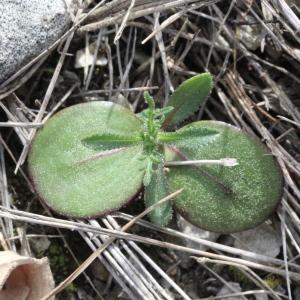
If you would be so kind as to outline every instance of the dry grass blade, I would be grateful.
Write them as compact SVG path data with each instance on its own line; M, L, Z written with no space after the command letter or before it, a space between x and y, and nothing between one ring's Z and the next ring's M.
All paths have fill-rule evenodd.
M67 278L57 286L54 290L40 300L47 300L61 291L72 282L91 264L109 245L115 241L115 238L109 238L102 244L100 248L98 248L95 252L91 254L91 256L82 263L80 267L76 270ZM146 215L156 207L164 203L165 202L169 201L178 195L183 191L179 190L175 192L160 200L160 201L149 207L140 214L134 218L132 220L122 227L121 231L125 231L127 230L135 224L138 220L142 218Z
M168 26L174 22L178 19L183 15L185 14L187 10L182 10L172 15L158 26L155 30L144 39L141 43L144 44L156 35L157 33L162 31Z
M151 5L153 6L145 9L141 8L138 10L133 10L128 17L127 21L135 19L148 15L165 11L173 8L177 8L181 5L185 5L197 2L200 0L176 0L174 1L164 1L167 2L163 5L158 5L155 3ZM122 13L117 13L113 16L100 21L84 25L79 29L79 32L86 32L98 30L98 29L109 26L113 24L117 24L121 23L122 17ZM202 2L201 0L202 6L210 5L214 3L219 2L219 0L207 0Z
M130 6L129 7L125 15L124 16L124 17L120 26L119 30L118 30L114 39L114 43L116 44L120 38L125 27L132 10L134 6L136 1L135 0L131 0Z
M272 298L275 299L279 300L282 298L276 293L258 276L250 269L247 267L236 263L228 262L220 260L209 259L205 258L200 258L194 257L194 258L198 263L203 264L210 262L219 264L223 265L234 266L238 268L242 269L249 273L255 278L263 284L265 288L269 291L270 295L274 297Z

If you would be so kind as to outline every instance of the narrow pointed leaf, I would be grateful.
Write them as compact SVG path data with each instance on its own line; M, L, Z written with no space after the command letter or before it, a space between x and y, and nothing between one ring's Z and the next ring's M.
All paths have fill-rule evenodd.
M86 138L82 140L82 142L85 146L93 149L98 151L109 150L117 148L126 147L128 146L141 144L142 140L141 134L137 133L135 134L137 135L123 135L112 133L105 133L101 134L96 134Z
M158 137L158 142L164 144L171 144L180 147L197 147L204 146L213 141L219 135L219 131L215 129L203 128L195 127L191 124L180 129L174 132L159 132Z
M168 195L168 189L167 182L162 166L160 166L152 172L151 180L149 184L145 188L145 194L144 196L145 206L148 207L154 204ZM164 226L168 224L172 217L172 207L170 202L165 202L150 212L149 217L152 222L158 225Z
M217 130L219 133L211 143L200 147L183 147L173 148L166 145L166 160L191 160L233 158L237 159L238 165L233 167L227 167L219 165L201 166L181 166L171 167L167 174L171 191L184 188L183 193L174 201L175 209L193 224L206 230L227 233L245 230L252 228L266 220L271 213L275 210L281 198L283 186L283 181L281 172L277 162L261 142L238 129L225 123L210 121L192 122L193 127Z
M142 129L143 124L135 115L125 108L110 102L96 102L75 105L63 110L48 120L44 126L37 134L33 142L29 155L29 170L37 192L47 205L62 214L75 217L88 217L96 215L102 215L110 211L116 210L129 201L138 191L141 187L145 171L145 159L143 159L143 145L135 145L116 149L99 151L84 145L81 141L97 135L102 136L110 132L117 133L121 136L129 135Z
M183 82L174 92L167 103L168 106L171 106L175 108L166 116L166 119L163 125L164 128L173 126L181 122L198 110L205 100L209 95L212 89L213 83L212 77L210 73L204 73L195 76Z

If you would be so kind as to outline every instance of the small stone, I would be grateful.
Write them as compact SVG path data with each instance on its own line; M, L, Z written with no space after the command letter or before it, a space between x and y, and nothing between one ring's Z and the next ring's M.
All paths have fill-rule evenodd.
M256 293L258 294L254 294L255 298L255 300L268 300L269 298L267 293Z
M38 255L44 254L45 251L49 248L51 243L48 238L47 236L42 236L38 237L35 237L31 239L30 240L30 245L36 254L40 254Z
M189 236L197 238L204 239L210 241L216 241L220 235L219 233L216 233L200 229L200 228L195 226L187 221L181 216L177 213L177 224L181 232ZM188 239L183 239L184 242L186 246L192 248L200 250L205 251L209 248L208 247L199 243L193 242L192 240Z
M91 268L92 273L94 277L94 278L98 279L102 281L107 281L109 274L107 270L103 264L98 260L95 260L92 264L90 268Z
M235 238L234 246L237 248L243 249L274 258L280 253L280 248L282 244L281 242L280 233L276 232L272 227L264 223L256 228L242 232L233 234Z
M38 55L60 37L66 30L71 21L70 8L66 4L64 0L2 0L0 10L0 67L1 71L0 76L0 83L7 79L32 59Z
M230 288L226 285L224 285L218 293L217 296L225 296L229 294L232 294L237 293L242 291L240 284L236 282L228 282L228 286L229 284L231 288ZM231 296L233 297L228 297L220 298L220 300L240 300L245 299L241 296Z
M250 50L254 51L258 49L261 45L262 40L264 37L264 32L262 27L261 24L257 24L256 25L257 21L254 17L248 15L240 21L245 21L245 22L250 24L248 25L239 25L237 35L238 33L238 37L242 43L244 43L246 47Z
M80 288L78 288L76 292L79 300L91 300L96 299L90 295L84 290Z

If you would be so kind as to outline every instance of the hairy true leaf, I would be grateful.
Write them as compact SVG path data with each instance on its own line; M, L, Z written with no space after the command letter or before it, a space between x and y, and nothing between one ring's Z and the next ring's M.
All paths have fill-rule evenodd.
M234 167L227 167L219 165L201 166L181 166L171 167L168 176L171 191L184 188L183 192L175 201L175 208L192 223L206 230L226 233L235 232L249 229L263 222L277 206L282 194L283 181L281 172L277 162L261 142L242 131L225 123L210 121L193 122L190 126L215 130L219 132L211 143L197 147L176 147L166 146L166 152L167 160L195 160L208 159L215 160L225 158L236 158L239 164Z
M162 165L159 165L157 169L152 172L150 184L145 187L145 193L144 198L145 206L148 207L154 204L168 195L168 187L166 178L163 169ZM170 202L165 202L150 212L149 217L152 222L159 225L164 226L168 224L172 217L172 207Z
M112 133L104 133L102 134L96 134L86 138L82 140L82 142L85 146L93 149L98 151L109 150L117 148L125 147L133 145L137 145L142 143L142 138L140 134L141 133L136 133L136 135L123 135Z
M198 147L202 145L206 145L215 139L219 133L218 130L212 129L207 128L195 127L191 124L180 129L174 132L159 132L158 137L158 142L164 144L172 144L177 146L188 147Z
M143 159L143 145L136 145L116 149L106 150L106 142L104 142L103 151L99 151L84 145L82 141L92 136L99 135L105 136L111 132L123 136L135 134L142 129L143 124L135 115L128 110L116 104L109 102L97 102L75 105L63 110L48 120L44 126L37 134L33 142L29 156L29 170L37 191L41 198L52 208L62 214L77 217L87 217L106 213L118 209L133 197L141 187L145 170L145 159Z
M174 107L174 108L166 117L163 127L170 127L175 125L186 119L190 115L198 110L202 103L203 103L210 93L213 85L212 77L210 73L204 73L195 76L183 82L174 92L169 99L166 105Z

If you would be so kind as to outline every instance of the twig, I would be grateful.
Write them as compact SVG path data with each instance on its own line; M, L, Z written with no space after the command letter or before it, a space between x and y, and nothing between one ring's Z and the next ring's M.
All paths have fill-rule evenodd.
M232 158L223 158L225 159L213 160L193 160L175 161L169 161L165 163L166 168L167 167L172 166L177 166L196 165L220 165L228 167L232 167L238 165L238 163L236 159Z
M109 238L103 243L101 247L96 250L90 257L83 262L81 266L77 269L54 289L49 293L40 300L47 300L61 291L68 285L72 282L91 264L109 245L114 242L116 238ZM125 225L122 227L121 231L125 231L127 230L135 224L138 220L142 218L150 212L156 207L172 199L178 195L182 192L182 189L181 189L169 195L153 205L149 207L144 211L140 214L134 218Z

